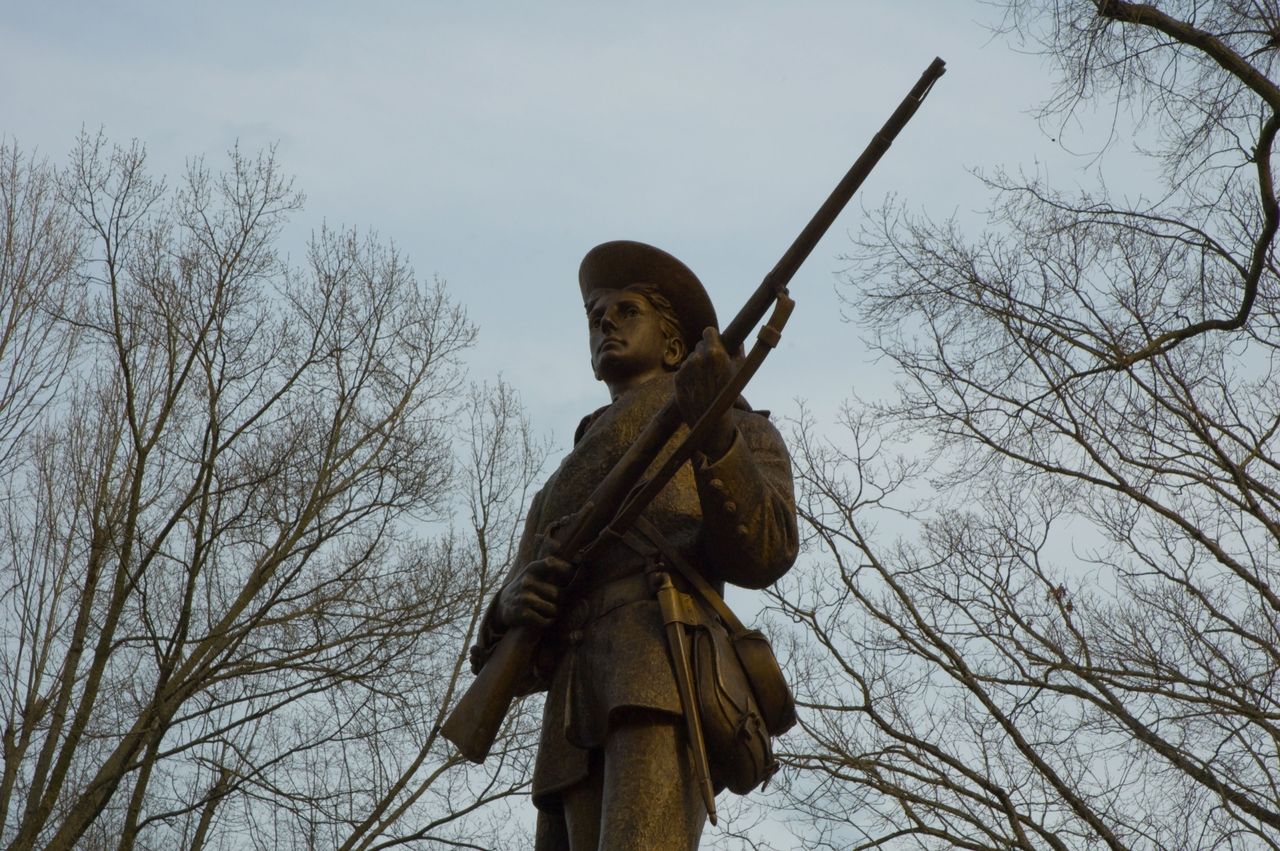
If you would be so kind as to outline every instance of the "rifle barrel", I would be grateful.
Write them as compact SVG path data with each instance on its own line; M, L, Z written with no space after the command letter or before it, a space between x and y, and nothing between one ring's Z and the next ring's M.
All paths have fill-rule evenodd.
M753 328L760 322L770 307L776 294L785 289L794 275L887 150L896 136L915 113L934 84L945 72L945 61L936 57L851 167L742 308L720 335L727 351L737 351Z

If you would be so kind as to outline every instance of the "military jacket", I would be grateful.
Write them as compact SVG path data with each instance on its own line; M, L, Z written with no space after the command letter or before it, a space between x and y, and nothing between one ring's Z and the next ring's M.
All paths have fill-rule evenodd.
M588 750L603 746L611 719L619 710L634 709L678 715L681 710L661 614L645 574L655 559L652 548L631 538L607 542L579 567L579 575L555 625L547 631L521 690L547 690L542 736L533 781L534 804L552 807L558 792L586 777ZM759 589L777 580L795 561L798 543L790 460L782 438L764 414L751 411L743 403L731 411L735 426L734 442L720 459L701 458L684 465L644 512L644 519L717 589L726 583ZM532 501L509 581L539 554L542 538L558 520L579 510L593 490L675 391L672 374L643 384L583 420L571 450ZM496 627L496 597L482 626L480 643L473 649L472 664L478 671L502 634Z

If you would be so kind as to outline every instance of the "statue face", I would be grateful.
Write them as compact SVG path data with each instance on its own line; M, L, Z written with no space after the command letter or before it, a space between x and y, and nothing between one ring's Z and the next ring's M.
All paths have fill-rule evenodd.
M597 377L609 384L629 382L668 370L677 366L682 353L664 334L658 313L643 294L622 289L601 291L593 297L588 315L592 366Z

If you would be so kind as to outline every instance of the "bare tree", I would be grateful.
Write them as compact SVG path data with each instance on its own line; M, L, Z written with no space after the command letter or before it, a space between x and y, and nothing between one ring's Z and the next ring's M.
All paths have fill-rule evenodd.
M1163 189L1155 198L1117 200L1106 189L1058 191L1038 179L997 174L985 180L995 197L989 231L971 239L956 225L890 210L863 243L850 297L872 341L905 377L896 399L846 411L844 439L822 440L807 421L797 432L804 507L818 564L785 587L774 604L810 638L801 651L805 735L792 740L790 793L822 847L1052 848L1280 848L1280 479L1275 443L1280 426L1274 144L1280 113L1275 63L1280 42L1280 8L1272 2L1007 0L1005 30L1059 63L1062 84L1042 115L1064 127L1112 104L1112 146L1127 136L1159 168Z
M269 152L252 158L234 150L223 174L192 162L175 192L147 174L141 147L120 148L86 136L52 194L49 173L6 151L3 180L16 252L6 247L2 299L16 305L45 279L63 288L12 323L39 343L0 351L9 375L45 375L39 383L11 381L4 409L29 412L0 431L0 455L15 460L2 471L0 562L0 713L4 714L0 836L10 848L379 848L416 838L455 847L480 847L486 803L520 789L519 771L463 769L438 740L435 725L464 661L458 653L496 574L539 454L509 390L499 389L490 409L471 408L466 463L454 460L463 372L458 359L475 331L439 284L422 285L396 250L353 231L320 230L299 269L279 255L279 231L302 201ZM461 492L478 520L429 542L416 531L424 520L443 520ZM508 762L522 759L517 735Z
M83 291L77 274L84 240L71 210L58 199L55 173L46 162L25 157L14 142L0 141L0 298L0 452L0 472L6 472L14 462L26 432L53 397L75 353L76 332L74 322L83 306Z

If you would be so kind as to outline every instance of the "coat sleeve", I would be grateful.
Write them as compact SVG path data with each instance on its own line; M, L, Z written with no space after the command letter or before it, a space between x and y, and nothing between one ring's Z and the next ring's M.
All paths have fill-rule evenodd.
M735 437L729 449L719 459L696 458L693 467L702 512L701 545L705 564L713 575L709 578L749 588L763 588L780 578L793 564L798 552L798 533L790 457L780 434L763 414L735 409Z

